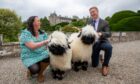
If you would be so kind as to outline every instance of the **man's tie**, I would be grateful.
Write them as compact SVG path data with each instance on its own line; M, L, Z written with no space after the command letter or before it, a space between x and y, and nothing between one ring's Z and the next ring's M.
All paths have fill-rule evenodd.
M96 21L97 20L93 20L93 26L96 31L95 25Z

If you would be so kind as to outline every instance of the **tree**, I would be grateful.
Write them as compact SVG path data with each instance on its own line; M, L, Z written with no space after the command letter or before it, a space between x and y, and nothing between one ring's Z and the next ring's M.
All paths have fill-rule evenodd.
M62 22L57 24L54 26L59 26L63 27L69 24L68 22Z
M79 21L75 21L71 22L71 25L76 27L80 27L80 28L86 25L86 24L87 23L82 20L77 20Z
M129 17L121 20L117 23L113 25L112 26L112 30L115 31L140 31L140 24L139 26L140 20L140 16L132 16L134 17Z
M138 16L140 16L140 10L138 10L137 13Z
M27 21L23 21L25 22L22 22L22 29L28 28L27 27Z
M51 25L50 27L50 23L46 16L45 17L40 19L41 23L41 28L46 31L50 31Z
M107 21L110 21L111 18L108 16L104 19Z
M137 11L137 13L133 11L127 10L123 10L125 11L121 11L114 13L116 14L112 14L114 15L108 20L110 25L111 31L140 31L140 24L139 26L140 20L140 15ZM108 19L108 18L109 17L105 18Z
M68 25L62 28L63 33L64 32L78 32L78 30L74 27L70 25Z
M126 10L124 11L120 11L114 14L113 15L110 20L109 22L110 24L114 24L121 20L125 18L131 17L136 15L136 13L132 11Z
M21 18L13 11L12 11L8 9L2 9L1 7L0 12L0 34L3 34L4 38L5 43L6 42L13 41L18 41L18 35L22 26Z
M140 10L138 10L137 13L140 13Z

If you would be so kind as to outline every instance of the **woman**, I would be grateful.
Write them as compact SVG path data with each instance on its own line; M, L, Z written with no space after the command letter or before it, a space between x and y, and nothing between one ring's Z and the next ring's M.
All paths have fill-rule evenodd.
M21 55L21 59L23 63L28 69L27 75L28 77L33 75L38 74L38 77L37 78L39 82L43 82L45 80L45 76L43 74L44 71L49 64L49 60L48 51L46 49L46 45L48 42L47 38L48 38L46 33L44 31L40 30L40 21L38 17L36 16L31 16L28 20L28 22L27 20L28 25L27 29L23 30L21 34L20 39Z

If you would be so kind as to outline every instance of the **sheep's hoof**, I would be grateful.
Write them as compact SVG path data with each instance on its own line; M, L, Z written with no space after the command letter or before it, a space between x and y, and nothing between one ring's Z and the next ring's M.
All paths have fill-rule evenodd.
M80 70L77 68L72 69L76 72L78 72Z
M77 69L73 71L78 72L79 72L79 69Z
M60 76L53 76L53 79L58 80L56 79L61 80L64 78Z
M58 80L62 80L64 78L62 77L58 77Z
M53 79L58 80L62 80L63 79L63 75L59 74L54 74L53 77Z
M56 80L58 77L56 73L52 73L53 80L54 78Z
M87 71L87 67L84 67L83 65L82 69L83 71Z
M53 76L53 79L57 79L57 76Z

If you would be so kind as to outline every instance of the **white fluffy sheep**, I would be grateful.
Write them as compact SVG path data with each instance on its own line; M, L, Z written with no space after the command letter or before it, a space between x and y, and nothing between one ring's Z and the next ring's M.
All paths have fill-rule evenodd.
M86 26L83 28L82 27L82 31L78 33L75 33L71 34L71 36L69 38L70 45L72 50L72 56L73 68L75 71L79 71L80 68L84 69L82 70L87 70L89 60L91 59L92 51L92 47L95 42L96 40L97 42L98 36L96 32L92 26L88 25Z
M52 33L49 37L49 41L50 41L48 45L49 52L50 58L50 63L52 71L53 78L58 79L62 80L60 79L62 79L65 72L67 70L71 69L71 64L72 54L72 50L71 50L69 45L68 44L67 36L63 33L58 31L56 31Z

